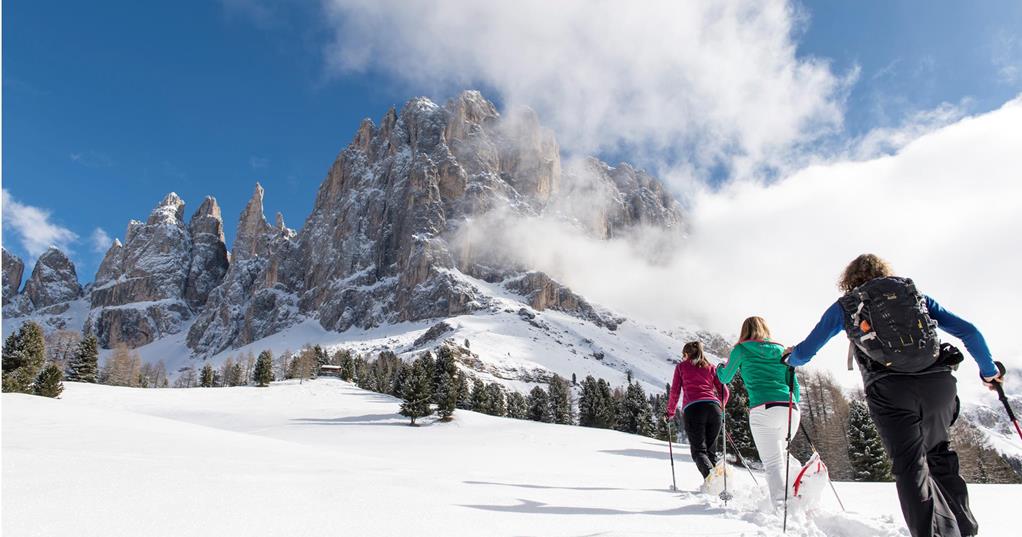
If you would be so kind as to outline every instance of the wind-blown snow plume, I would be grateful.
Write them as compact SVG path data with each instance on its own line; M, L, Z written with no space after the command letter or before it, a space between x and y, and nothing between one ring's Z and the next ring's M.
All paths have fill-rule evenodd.
M793 147L841 126L845 90L857 74L835 75L825 60L797 56L793 36L802 20L800 12L785 0L758 1L644 2L640 4L608 1L408 2L393 0L326 0L327 12L335 23L336 37L326 53L331 67L340 72L381 70L411 83L417 92L430 88L440 91L477 85L494 88L508 107L520 104L532 106L557 133L561 146L570 152L622 151L639 164L682 163L700 176L716 165L749 170L781 161Z

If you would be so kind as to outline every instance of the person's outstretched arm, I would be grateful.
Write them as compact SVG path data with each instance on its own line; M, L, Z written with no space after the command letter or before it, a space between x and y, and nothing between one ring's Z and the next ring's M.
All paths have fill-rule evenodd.
M669 419L673 417L676 411L682 387L682 380L681 365L679 362L674 370L674 374L670 389L670 394L668 403L666 409L666 414Z
M716 377L724 384L730 383L740 367L745 355L745 351L741 344L737 344L730 352L728 361L724 364L716 369Z
M804 341L795 346L787 359L788 364L795 367L804 365L810 361L816 354L829 340L842 331L844 322L844 314L839 303L835 302L825 312L817 324Z
M937 322L940 329L962 340L970 354L979 366L980 374L985 378L995 377L1000 373L993 360L985 339L976 327L971 323L957 316L944 308L931 297L925 296L926 304L931 317Z

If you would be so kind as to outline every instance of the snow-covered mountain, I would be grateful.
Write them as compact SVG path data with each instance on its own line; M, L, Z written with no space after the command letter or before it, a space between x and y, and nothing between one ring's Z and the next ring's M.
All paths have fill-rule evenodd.
M112 244L92 282L82 290L70 259L55 249L43 255L19 294L23 263L4 250L4 333L30 318L50 329L77 329L95 334L104 349L122 345L139 349L145 359L166 361L173 371L197 359L221 359L240 350L297 348L306 344L361 347L388 346L409 353L446 341L471 342L469 367L507 382L541 379L553 373L621 378L629 369L650 386L660 386L680 348L679 335L642 325L593 303L512 254L511 247L484 235L487 228L516 217L542 217L566 224L598 240L617 237L641 226L681 234L683 223L682 209L659 181L625 163L614 167L593 158L564 165L556 139L531 110L521 109L502 115L476 91L466 91L443 106L421 97L387 113L378 124L364 119L348 147L341 151L318 190L313 209L300 230L288 229L279 213L271 225L263 213L264 190L258 184L242 215L229 253L217 200L208 196L186 222L184 201L172 192L159 202L145 221L130 221L123 239Z
M400 401L329 378L300 384L294 381L258 387L150 390L68 383L61 400L3 393L3 535L11 535L305 535L437 535L780 536L782 515L770 511L764 490L738 467L731 484L736 498L725 507L719 499L697 492L701 479L683 444L673 446L678 492L671 492L671 469L666 442L612 431L499 418L459 410L450 424L421 419L422 427L407 427L407 420L397 414ZM890 537L907 535L893 483L835 483L848 512L842 512L828 490L818 511L810 517L793 511L787 534L802 537ZM1004 510L1018 494L1020 485L970 485L971 504L985 536L1016 535L1017 527Z

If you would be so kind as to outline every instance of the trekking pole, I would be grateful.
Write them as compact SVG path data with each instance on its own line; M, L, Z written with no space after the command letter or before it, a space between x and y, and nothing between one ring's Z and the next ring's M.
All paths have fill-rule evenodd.
M994 384L998 396L1015 428L1019 435L1020 439L1022 439L1022 429L1018 421L1003 389L1002 383L998 382ZM997 367L1002 378L1006 372L1006 367L999 361L994 363Z
M815 453L819 453L811 439L808 434L803 423L800 423L800 430L803 434L812 451ZM828 481L833 492L839 504L842 509L842 511L846 511L845 507L832 481L828 477Z
M723 461L724 475L724 489L721 493L721 499L724 500L724 506L727 507L730 500L734 498L728 490L728 412L721 412L721 432L724 433L724 457Z
M671 491L677 491L676 483L674 463L673 455L672 438L671 432L670 423L664 415L664 420L667 428L670 458L672 478L672 486Z
M787 521L790 471L791 426L792 416L794 381L794 376L795 372L793 367L788 366L786 378L789 390L789 397L786 444L785 461L786 465L784 489L785 489L784 496L783 515L782 532L786 534L786 525Z
M728 442L730 442L732 448L735 452L737 457L742 464L748 471L756 486L759 486L758 480L755 478L754 474L746 460L741 454L736 444L729 433L726 433L726 438Z

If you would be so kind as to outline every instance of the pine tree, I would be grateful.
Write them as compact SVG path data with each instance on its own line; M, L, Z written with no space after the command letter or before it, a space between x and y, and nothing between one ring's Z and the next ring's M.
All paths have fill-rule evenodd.
M457 409L472 410L471 393L471 389L469 385L467 377L464 373L459 371L457 375Z
M880 437L875 425L869 413L866 403L860 400L855 400L850 403L848 425L848 439L849 443L848 454L853 472L853 478L857 481L891 481L891 466Z
M485 383L479 379L474 379L472 385L470 400L471 410L482 413L489 409L491 404L489 399L490 394L486 389Z
M572 407L570 387L567 381L558 375L555 375L550 381L548 389L549 411L550 419L552 423L565 424L572 424L574 411Z
M215 387L215 373L213 368L211 364L207 362L203 367L201 371L200 376L199 387Z
M45 357L45 342L42 328L34 322L29 321L22 324L18 331L10 335L5 341L2 354L2 392L8 392L33 393L32 386L44 365Z
M72 357L68 366L68 371L67 380L72 381L93 383L97 382L98 364L98 343L97 339L94 335L90 334L80 340Z
M356 372L355 361L350 350L342 349L334 353L333 360L335 364L341 367L341 379L350 382L355 378Z
M403 402L400 409L400 414L410 418L410 425L414 426L417 418L424 417L433 413L430 404L432 397L431 389L432 379L430 372L430 368L427 364L425 359L419 358L413 365L403 385Z
M538 385L531 390L527 400L528 411L527 412L527 419L540 422L550 422L549 399L547 392Z
M507 411L506 406L506 402L504 392L500 385L496 383L491 383L486 386L486 397L488 405L483 411L485 414L501 417L505 416Z
M655 428L652 415L652 408L639 382L631 382L625 392L624 398L620 401L618 411L617 430L630 433L651 436L655 433Z
M54 398L58 397L62 392L64 388L62 381L63 375L61 368L55 364L48 364L40 374L35 383L34 390L36 395Z
M458 378L459 371L449 348L444 346L439 349L433 368L434 379L433 394L434 402L437 406L437 412L442 421L449 421L457 406L459 393Z
M582 381L579 399L579 425L585 427L597 427L599 411L599 403L597 389L595 378L589 375Z
M456 376L447 371L443 371L440 375L440 379L434 391L434 400L437 405L437 413L441 421L450 421L456 408L457 404L458 388Z
M749 400L748 393L740 372L729 385L730 395L726 408L727 431L741 455L748 460L759 461L758 454L748 421L749 407ZM733 446L729 443L729 453Z
M254 372L254 380L258 387L266 387L273 379L273 356L271 350L264 350L259 355L256 361Z
M526 419L528 414L528 405L525 397L520 393L512 390L507 397L507 416L516 419Z
M579 425L588 427L605 428L613 428L615 414L614 403L609 384L603 379L596 380L592 376L588 376L581 382L581 393L579 399Z

